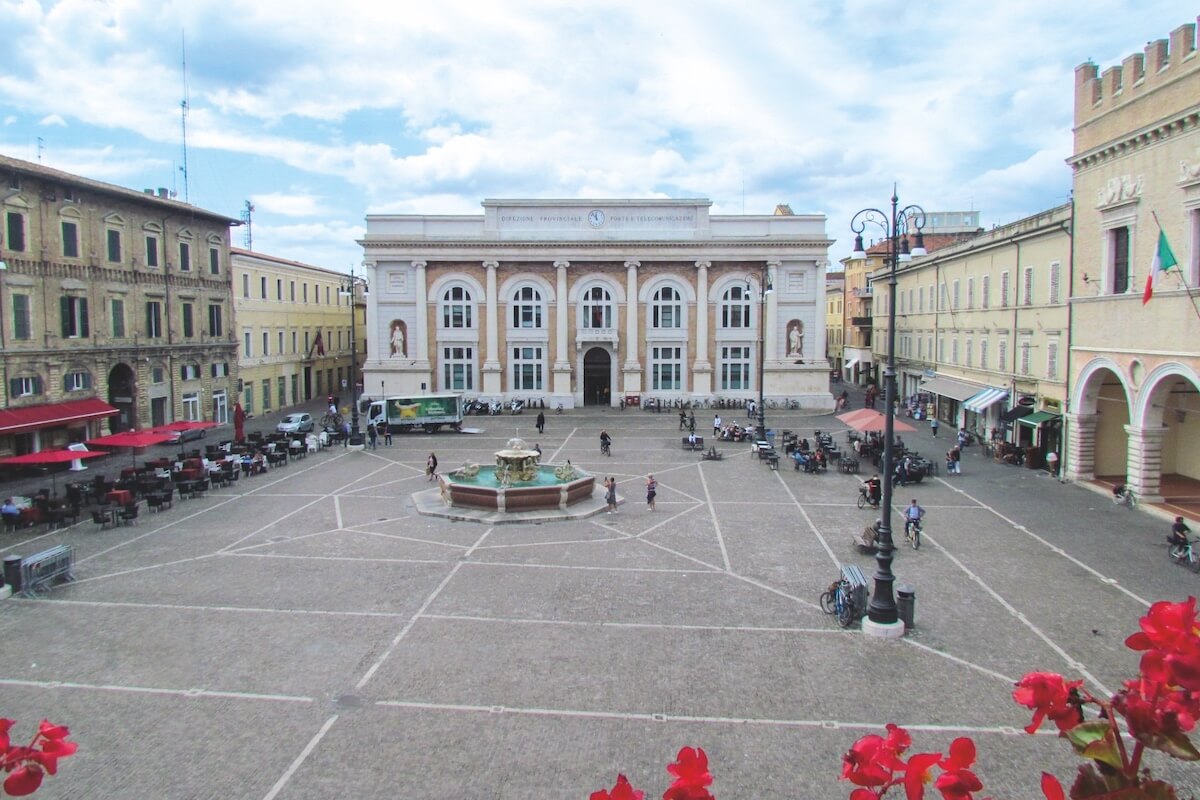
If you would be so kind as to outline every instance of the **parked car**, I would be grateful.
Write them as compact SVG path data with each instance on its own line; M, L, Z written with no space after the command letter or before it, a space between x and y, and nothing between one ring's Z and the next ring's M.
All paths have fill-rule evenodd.
M202 428L191 428L182 430L170 431L172 437L166 444L173 445L205 438L206 434L206 430Z
M276 431L286 433L307 433L314 431L314 420L311 414L307 413L294 413L286 416L277 424Z

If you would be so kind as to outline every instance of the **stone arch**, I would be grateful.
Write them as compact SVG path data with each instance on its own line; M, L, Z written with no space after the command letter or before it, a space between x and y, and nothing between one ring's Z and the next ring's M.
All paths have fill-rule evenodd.
M610 276L602 273L588 273L574 280L570 287L568 294L568 303L577 306L581 303L584 293L595 286L601 286L609 292L613 303L619 306L625 304L626 298L623 283L614 279Z
M1131 417L1133 423L1141 427L1161 427L1164 423L1164 410L1181 410L1186 413L1189 408L1171 409L1164 395L1169 395L1174 385L1180 381L1190 383L1193 391L1200 391L1200 377L1192 368L1177 362L1169 362L1157 366L1143 381L1138 393Z
M1122 368L1114 361L1105 357L1098 357L1088 362L1081 371L1076 381L1071 400L1071 410L1077 414L1096 414L1100 388L1103 382L1101 373L1106 370L1118 378L1124 393L1127 406L1130 410L1135 407L1134 396L1126 380ZM1098 376L1101 380L1092 380Z
M1196 483L1200 478L1200 378L1194 369L1177 362L1167 362L1156 367L1143 382L1134 411L1135 432L1141 439L1135 455L1141 462L1137 473L1141 481L1143 494L1158 495L1169 501L1174 496L1194 496Z
M1079 478L1101 478L1123 483L1129 467L1129 436L1128 429L1133 418L1133 395L1125 374L1119 364L1108 358L1100 357L1089 361L1082 369L1073 389L1071 403L1073 424L1070 433L1069 472Z

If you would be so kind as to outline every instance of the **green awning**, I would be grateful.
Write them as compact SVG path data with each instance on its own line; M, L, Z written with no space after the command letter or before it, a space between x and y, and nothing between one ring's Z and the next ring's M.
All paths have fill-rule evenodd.
M1061 415L1051 412L1043 411L1039 411L1020 418L1015 421L1020 424L1035 428L1046 422L1059 419Z

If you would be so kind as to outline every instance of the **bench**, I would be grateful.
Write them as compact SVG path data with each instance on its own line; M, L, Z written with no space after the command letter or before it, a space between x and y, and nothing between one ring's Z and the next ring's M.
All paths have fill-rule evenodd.
M695 450L704 448L704 438L696 435L694 444L689 441L689 437L681 437L681 446L683 450L695 451Z
M47 591L56 580L74 581L73 570L75 559L75 551L73 545L58 545L24 559L21 563L21 594L25 597L36 597L39 593Z
M859 567L855 565L841 565L841 578L846 581L849 586L848 592L853 601L855 607L861 615L867 611L868 584L867 579Z

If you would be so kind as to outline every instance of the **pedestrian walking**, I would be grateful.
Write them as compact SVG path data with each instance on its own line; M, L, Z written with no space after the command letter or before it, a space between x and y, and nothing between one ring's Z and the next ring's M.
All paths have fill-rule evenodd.
M937 436L939 422L936 416L930 416L930 427L932 435L935 439Z
M687 413L685 410L681 409L679 413L679 430L684 430L686 426L687 422Z
M1047 468L1052 477L1058 478L1059 457L1056 451L1052 450L1046 456Z
M437 475L438 460L434 452L431 452L427 459L426 471L428 478L426 479L430 482L434 481Z
M343 422L342 427L342 432L343 436L342 441L345 448L348 444L351 431L351 425L348 420Z
M649 474L646 483L647 491L647 504L650 511L654 511L657 486L657 482L652 474Z
M720 432L722 423L720 414L714 415L713 430L714 436L718 436Z
M694 412L688 411L688 429L691 433L695 431L695 421Z
M385 446L392 446L392 434L390 426L386 419L380 422L377 429L383 438L383 442Z
M377 447L377 439L378 433L376 425L373 423L369 423L368 426L367 431L369 447L374 451Z
M610 477L605 480L606 492L605 496L608 513L617 513L617 501L616 488L617 482L615 477Z
M955 445L948 451L946 456L947 460L947 471L952 474L961 475L961 449Z
M536 418L536 427L538 431L539 435L544 433L545 421L545 415L540 410Z

